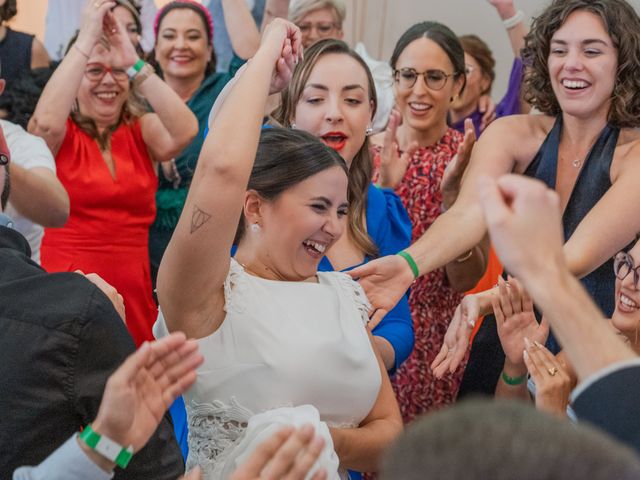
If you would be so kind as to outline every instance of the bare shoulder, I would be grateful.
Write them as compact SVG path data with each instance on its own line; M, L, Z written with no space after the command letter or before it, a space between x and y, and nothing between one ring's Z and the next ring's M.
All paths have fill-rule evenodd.
M623 175L629 174L636 176L640 173L640 129L635 129L626 128L621 130L611 166L611 178L613 183Z
M490 124L480 138L479 142L488 148L496 148L515 159L516 165L515 172L520 173L524 172L553 126L555 118L544 115L538 115L526 114L524 115L513 115L500 118Z

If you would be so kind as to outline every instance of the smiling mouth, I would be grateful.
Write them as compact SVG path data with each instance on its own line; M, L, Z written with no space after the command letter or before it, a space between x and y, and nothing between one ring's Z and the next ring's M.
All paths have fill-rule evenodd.
M105 101L111 101L115 99L118 95L118 93L116 92L102 92L98 93L95 93L95 96L99 99Z
M305 249L311 256L315 258L319 258L323 256L327 248L327 244L320 243L312 240L306 240L302 243Z
M583 90L589 87L591 85L587 82L582 80L568 80L566 79L561 82L563 87L569 90L578 91Z
M419 102L409 102L408 104L410 108L414 113L419 114L423 114L429 111L432 107L431 105L425 103Z
M622 293L620 293L619 298L619 308L624 312L629 313L638 310L639 306L634 300Z

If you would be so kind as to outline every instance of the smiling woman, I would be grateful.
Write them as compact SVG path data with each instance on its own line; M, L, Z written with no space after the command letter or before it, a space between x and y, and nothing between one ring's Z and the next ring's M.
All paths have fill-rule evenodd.
M42 265L49 271L81 271L97 273L121 293L125 302L127 327L138 345L153 338L151 328L157 311L151 295L148 248L148 229L155 215L154 196L157 183L153 163L167 161L177 154L195 135L197 126L195 117L173 91L153 73L152 68L139 59L123 25L117 21L112 10L116 3L106 0L88 4L77 39L45 87L30 123L30 131L44 138L56 158L57 174L68 193L73 208L64 228L46 228L41 251ZM133 96L136 91L145 97L155 114L137 107Z

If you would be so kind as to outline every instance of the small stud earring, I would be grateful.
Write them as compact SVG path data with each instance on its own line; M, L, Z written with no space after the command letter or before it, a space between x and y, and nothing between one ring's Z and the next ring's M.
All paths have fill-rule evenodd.
M372 126L368 126L366 129L365 134L366 136L370 136L373 132L373 130Z
M293 129L297 129L297 127L295 123L291 123L291 124L290 128Z
M250 227L253 233L259 233L261 230L261 228L259 224L258 223L254 223L250 225L252 226Z

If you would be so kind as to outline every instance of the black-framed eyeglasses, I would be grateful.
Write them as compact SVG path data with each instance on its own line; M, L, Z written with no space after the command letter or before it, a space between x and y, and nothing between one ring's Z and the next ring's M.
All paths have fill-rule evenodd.
M100 82L107 72L111 74L115 80L119 81L123 81L128 80L127 70L123 68L112 67L99 63L91 63L86 66L84 74L90 81L95 82Z
M455 73L448 74L443 71L436 69L431 69L424 72L418 72L412 68L404 68L394 71L394 78L400 89L407 90L413 88L416 83L418 76L422 76L428 88L435 91L440 90L446 85L448 78L455 76Z
M625 252L619 252L614 258L614 273L617 278L622 281L633 271L633 277L634 287L638 290L640 277L640 266L636 267L632 256Z

